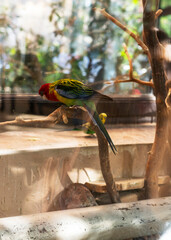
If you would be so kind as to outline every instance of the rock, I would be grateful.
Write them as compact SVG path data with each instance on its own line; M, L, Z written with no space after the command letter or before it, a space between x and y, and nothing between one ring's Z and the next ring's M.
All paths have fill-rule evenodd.
M86 187L82 184L79 183L75 183L70 185L66 188L59 194L57 195L48 210L48 211L52 211L68 209L79 208L94 206L97 206L95 199L87 187Z

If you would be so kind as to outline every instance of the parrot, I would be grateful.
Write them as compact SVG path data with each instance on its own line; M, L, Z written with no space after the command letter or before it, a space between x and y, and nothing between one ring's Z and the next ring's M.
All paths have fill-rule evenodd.
M82 82L74 79L60 79L52 83L47 83L42 85L39 90L39 94L43 97L43 99L54 101L58 101L64 104L69 107L72 106L81 106L85 108L86 108L90 117L93 122L100 130L108 142L114 154L116 154L117 150L115 146L104 125L100 119L98 114L96 110L96 105L95 103L101 99L105 100L109 100L113 101L111 98L96 91L86 85Z
M84 128L84 132L87 134L93 135L95 133L94 130L92 130L90 122L87 122L81 126ZM106 122L107 114L105 113L101 113L100 112L99 117L103 124Z

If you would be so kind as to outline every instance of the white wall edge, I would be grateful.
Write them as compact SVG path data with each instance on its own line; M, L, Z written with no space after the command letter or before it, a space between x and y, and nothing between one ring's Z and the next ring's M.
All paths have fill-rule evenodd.
M0 239L5 240L29 240L33 239L38 240L79 240L83 239L94 240L98 239L104 240L113 239L115 240L133 238L131 237L145 236L158 233L164 234L169 230L171 234L171 197L165 197L165 198L146 200L130 203L123 203L100 206L85 208L74 209L30 215L21 216L4 218L0 218Z

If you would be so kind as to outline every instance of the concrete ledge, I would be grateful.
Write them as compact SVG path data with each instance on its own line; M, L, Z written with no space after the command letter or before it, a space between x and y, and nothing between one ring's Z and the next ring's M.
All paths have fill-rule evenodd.
M163 235L168 233L166 232L171 230L171 197L163 198L150 200L146 200L132 203L116 204L86 208L68 210L46 213L24 216L6 218L0 219L0 239L5 240L28 240L32 239L41 240L82 240L80 239L89 240L112 240L110 239L118 240L155 234L160 234L163 236L159 239L170 239Z
M144 184L145 180L144 178L132 178L128 179L123 179L117 180L116 178L115 183L117 191L124 191L131 190L140 189L144 188ZM100 193L104 193L107 192L106 185L107 184L103 181L97 181L93 182L86 182L85 185L89 190ZM164 176L159 176L158 179L158 184L161 185L165 184L169 184L171 180L170 176L166 176L168 175Z

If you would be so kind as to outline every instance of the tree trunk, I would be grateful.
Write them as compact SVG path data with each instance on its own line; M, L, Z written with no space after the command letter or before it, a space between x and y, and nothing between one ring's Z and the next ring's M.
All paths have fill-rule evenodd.
M146 198L158 198L158 175L163 159L167 138L167 134L168 116L167 109L165 104L166 92L165 83L167 79L164 69L163 58L163 49L162 45L158 42L157 34L155 28L155 15L158 8L158 1L148 0L143 0L144 13L143 17L144 31L144 40L149 50L148 57L151 65L153 82L154 82L154 93L156 97L157 114L157 118L155 138L152 148L147 161L146 173L145 180L146 178L145 184Z

